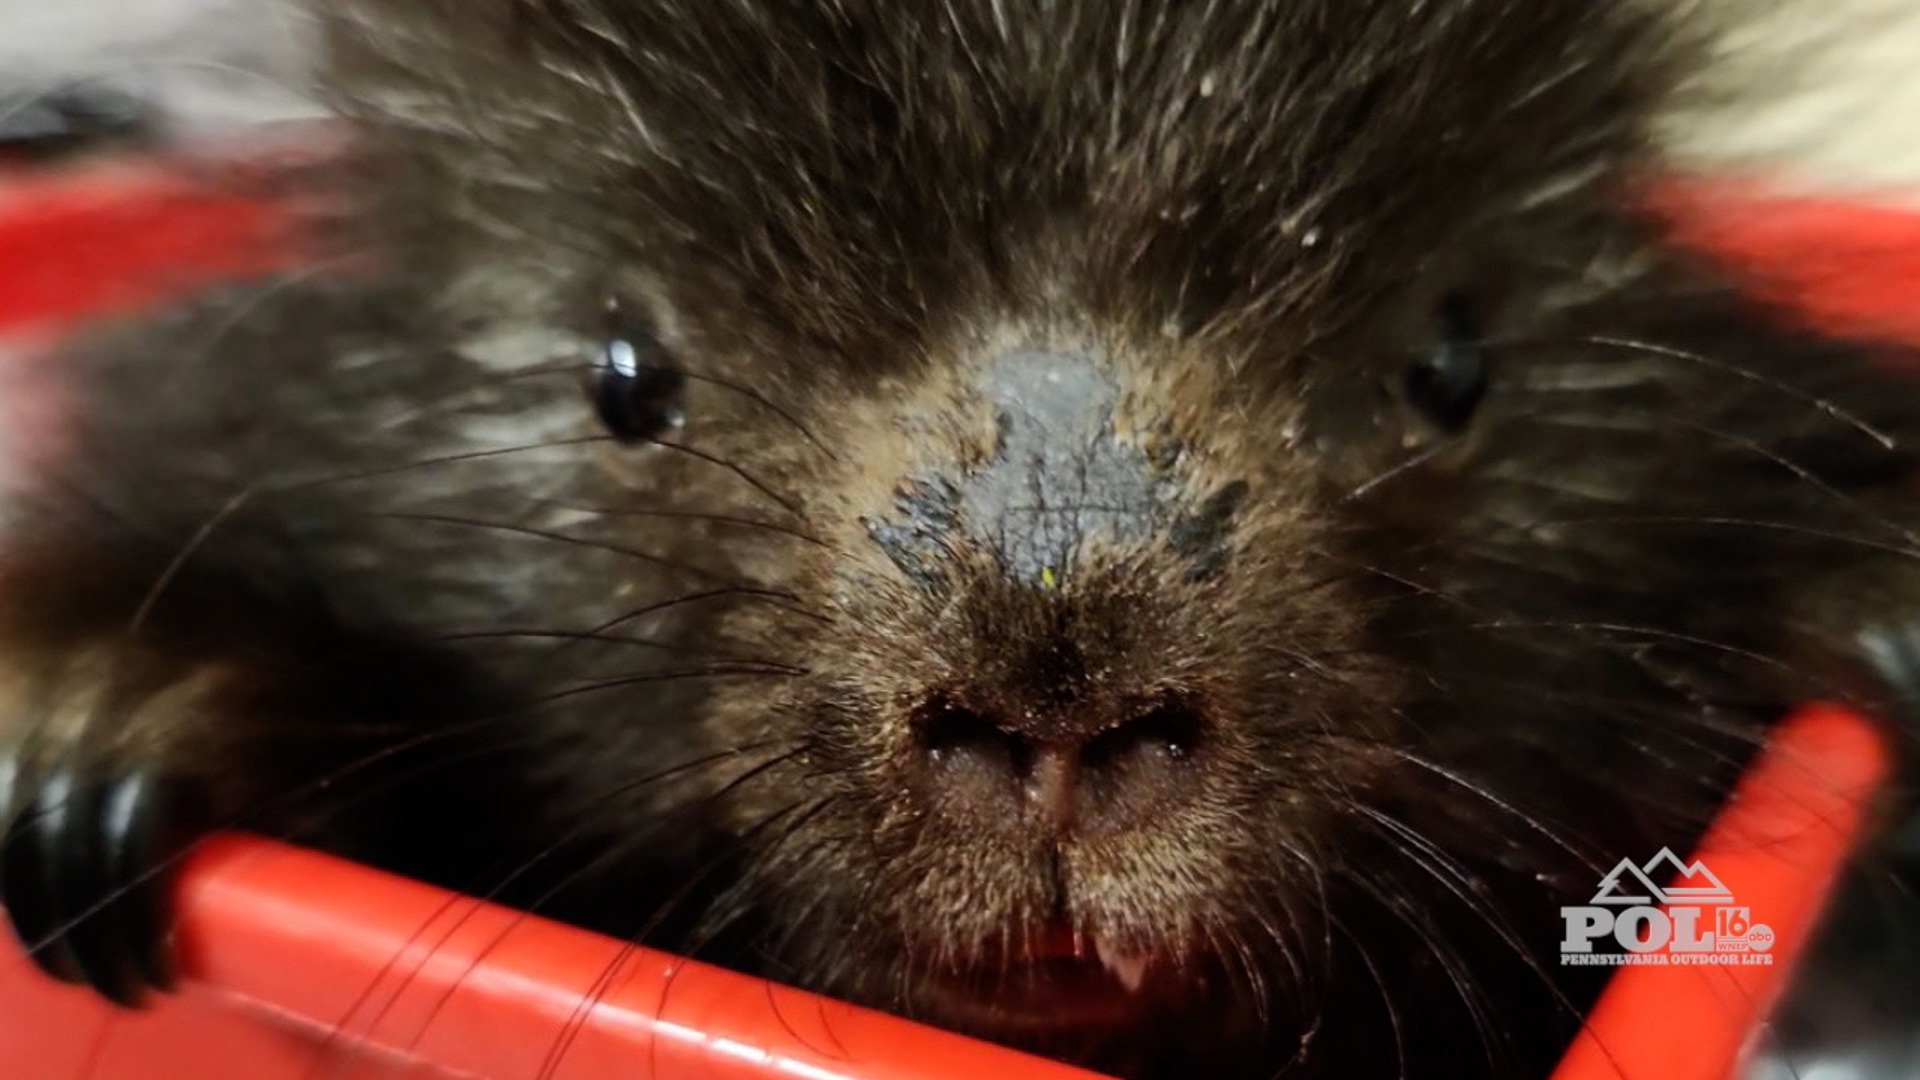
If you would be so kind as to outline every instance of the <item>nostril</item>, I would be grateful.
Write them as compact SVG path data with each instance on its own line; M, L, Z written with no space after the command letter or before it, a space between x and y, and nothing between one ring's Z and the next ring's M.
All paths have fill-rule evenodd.
M1183 695L1167 693L1141 704L1127 720L1100 733L1082 747L1079 762L1079 785L1074 797L1076 819L1085 830L1110 833L1134 828L1150 821L1190 797L1204 779L1203 759L1212 724L1204 710Z
M911 724L919 747L933 765L942 769L980 773L991 772L1008 779L1017 779L1030 766L1031 748L1025 741L1005 730L991 718L964 705L948 694L933 694L914 711Z
M1202 710L1184 696L1168 693L1151 700L1131 718L1099 734L1084 746L1080 764L1090 780L1106 788L1167 774L1200 751L1207 736L1208 721Z

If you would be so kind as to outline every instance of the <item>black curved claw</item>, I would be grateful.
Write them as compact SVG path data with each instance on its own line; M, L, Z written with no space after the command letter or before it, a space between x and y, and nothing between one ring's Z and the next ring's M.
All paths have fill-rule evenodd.
M164 797L164 784L142 771L102 775L90 770L88 753L71 753L35 769L24 754L6 761L5 778L9 824L0 854L0 897L15 931L41 968L57 979L90 986L118 1005L137 1008L154 991L172 988L173 974L168 939L168 863L178 834L174 801Z

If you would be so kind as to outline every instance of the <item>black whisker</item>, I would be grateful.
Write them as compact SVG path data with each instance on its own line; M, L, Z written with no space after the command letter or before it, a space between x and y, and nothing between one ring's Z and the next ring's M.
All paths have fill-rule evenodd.
M652 445L683 454L728 470L773 502L797 517L804 517L798 506L777 492L736 463L682 443L666 440L657 439L649 441Z
M839 456L793 415L779 406L763 394L732 382L707 374L681 370L681 374L688 379L707 383L746 397L788 423L805 439L832 460L839 461Z
M409 938L340 1017L318 1051L321 1059L342 1035L398 965L402 956L421 940L422 936L457 904L472 901L472 909L447 927L438 941L443 945L476 913L589 830L595 824L589 817L563 832L530 857L516 861L508 871L483 890L451 896ZM608 802L665 780L679 778L709 766L737 760L740 755L780 745L778 739L765 741L706 754L685 762L660 769L614 787L596 797L589 805ZM418 975L433 952L430 948L410 975L404 977L383 1006L367 1020L366 1029L372 1031L400 999L411 979ZM548 894L611 863L619 851L606 851L579 868L571 871ZM455 991L461 979L456 979L428 1012L408 1049L412 1048ZM463 976L470 975L511 929L511 925L487 947L482 949Z
M582 547L611 553L714 581L725 580L718 572L651 552L616 544L579 537L551 530L505 522L420 512L398 511L370 512L368 516L499 532Z

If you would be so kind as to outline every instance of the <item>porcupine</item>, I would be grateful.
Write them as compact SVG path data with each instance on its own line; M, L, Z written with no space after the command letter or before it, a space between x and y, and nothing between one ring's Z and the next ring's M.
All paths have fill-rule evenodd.
M60 358L77 415L10 497L4 535L11 826L0 893L44 967L133 1005L169 978L160 851L203 829L242 825L945 1026L1130 1075L1539 1075L1566 1043L1603 972L1556 965L1560 917L1616 859L1689 845L1784 706L1852 678L1859 632L1901 618L1912 589L1909 474L1920 402L1891 347L1826 339L1729 286L1720 268L1676 248L1639 195L1661 164L1649 128L1689 64L1688 33L1665 13L1591 0L966 0L922 5L863 0L326 0L326 90L360 135L340 174L342 259L88 336Z

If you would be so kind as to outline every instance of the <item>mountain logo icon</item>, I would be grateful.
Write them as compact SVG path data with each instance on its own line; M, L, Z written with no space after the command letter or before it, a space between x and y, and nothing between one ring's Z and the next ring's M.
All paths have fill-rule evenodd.
M1703 862L1683 863L1669 848L1664 848L1644 864L1637 865L1625 857L1602 879L1591 903L1609 905L1646 905L1685 902L1703 904L1732 902L1732 893ZM1672 884L1663 887L1657 882L1670 879Z

